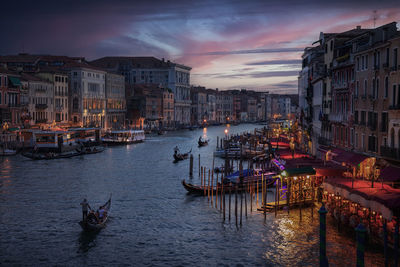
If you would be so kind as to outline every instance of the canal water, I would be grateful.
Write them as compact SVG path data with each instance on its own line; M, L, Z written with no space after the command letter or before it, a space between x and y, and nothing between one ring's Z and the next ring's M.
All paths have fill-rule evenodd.
M145 143L109 148L102 153L73 158L48 161L33 161L19 155L12 157L0 159L0 265L56 265L77 266L84 265L191 266L223 265L232 266L307 266L318 265L319 246L317 209L303 210L300 218L298 210L284 211L267 214L265 221L262 214L254 211L244 218L242 226L236 227L235 220L223 222L221 213L209 205L207 198L187 195L181 184L182 178L198 184L198 155L201 155L201 165L211 167L212 153L215 149L217 136L223 137L226 127L230 134L253 130L257 125L245 124L231 127L219 126L204 129L170 132L162 136L149 136ZM338 230L335 224L328 219L327 251L331 266L354 266L356 257L353 233ZM107 200L112 193L111 215L106 228L96 235L83 233L78 223L82 216L80 203L84 197L96 208ZM188 178L189 160L176 163L172 162L173 149L177 144L183 153L191 149L195 159L194 178ZM383 266L383 255L380 248L366 248L366 266ZM200 135L210 139L209 146L198 148L196 143ZM217 159L215 166L223 163Z

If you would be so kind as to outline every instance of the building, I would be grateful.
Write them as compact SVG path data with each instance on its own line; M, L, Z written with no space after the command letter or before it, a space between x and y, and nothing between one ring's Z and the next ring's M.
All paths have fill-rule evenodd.
M210 123L215 123L216 121L216 91L211 89L207 89L207 122Z
M28 91L29 102L28 107L28 112L30 116L29 125L40 125L43 127L47 127L55 121L54 96L54 90L53 83L46 79L45 79L25 73L21 75L22 84L23 88L27 89Z
M125 79L123 75L108 72L106 73L105 84L106 110L105 117L105 129L118 129L122 128L127 125L125 121L126 109L125 86Z
M172 90L175 99L174 108L174 120L177 126L190 124L191 103L190 96L190 72L191 68L186 66L168 61L162 60L152 57L105 57L92 61L91 64L124 75L127 83L131 85L142 84L157 84L164 88L168 88Z
M190 93L191 97L191 124L194 125L199 125L206 124L208 120L208 109L207 96L207 92L205 87L191 87Z
M257 99L256 99L252 97L248 97L247 100L247 107L248 121L253 122L257 121L258 113Z
M138 125L138 121L144 121L144 128L149 129L157 129L162 126L163 116L162 101L164 96L163 91L158 85L154 84L139 84L132 87L135 92L128 94L130 95L127 99L128 119L134 122L134 125Z
M69 98L68 72L63 72L57 69L53 68L48 68L46 69L42 69L34 76L40 77L41 79L53 84L53 88L54 94L53 99L53 108L54 118L51 122L55 121L56 124L60 125L64 125L68 124L69 120Z
M162 89L162 126L165 127L173 127L174 125L174 95L171 89Z
M395 110L396 104L396 85L399 75L397 71L398 67L398 59L397 46L392 43L392 39L396 40L400 36L394 22L369 31L351 40L353 45L353 54L355 61L355 98L354 117L355 125L354 146L356 151L367 153L371 155L377 156L385 154L386 147L390 147L393 140L389 132L393 127L393 118L391 125L390 120L390 111ZM395 147L396 141L392 146ZM396 62L392 61L396 58Z
M106 113L105 77L106 75L106 71L92 66L86 63L69 63L62 67L69 72L69 113L70 113L69 117L72 124L76 126L89 127L99 127L105 129L106 125L105 117Z
M0 123L3 127L6 122L8 127L17 127L21 125L21 118L22 112L20 102L20 98L22 83L21 85L20 77L17 73L4 69L0 68Z

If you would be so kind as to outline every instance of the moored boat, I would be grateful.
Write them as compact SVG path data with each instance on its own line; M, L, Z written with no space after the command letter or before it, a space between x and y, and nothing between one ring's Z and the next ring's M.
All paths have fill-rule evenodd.
M49 160L54 159L69 158L85 154L84 152L75 150L76 151L71 151L59 153L55 152L47 152L45 153L41 152L37 152L33 151L27 152L22 153L23 156L34 160Z
M15 155L17 154L17 150L9 149L1 149L0 152L0 156L10 156Z
M107 144L110 145L119 145L137 143L143 142L145 139L145 134L143 130L113 130L107 132L102 139L102 142Z
M80 221L79 223L83 230L88 231L95 232L99 231L104 228L108 218L110 214L111 204L111 195L109 199L104 205L103 205L99 207L104 209L103 219L98 218L98 215L94 212L92 211L89 213L84 221Z
M200 147L208 145L208 141L210 140L203 140L199 139L198 142L198 147Z

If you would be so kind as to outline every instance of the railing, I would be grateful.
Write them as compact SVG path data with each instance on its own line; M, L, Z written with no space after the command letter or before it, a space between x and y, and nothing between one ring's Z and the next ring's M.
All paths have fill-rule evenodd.
M329 120L333 122L343 122L344 116L344 114L329 114Z
M397 160L400 159L399 151L398 149L389 147L381 146L381 156L388 158L395 159Z
M8 103L8 107L20 107L20 104L18 103Z

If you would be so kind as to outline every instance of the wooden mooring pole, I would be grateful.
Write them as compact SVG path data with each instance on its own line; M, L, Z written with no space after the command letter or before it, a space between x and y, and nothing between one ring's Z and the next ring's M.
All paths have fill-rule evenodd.
M191 178L193 175L193 156L191 153L190 157L190 161L189 174Z

